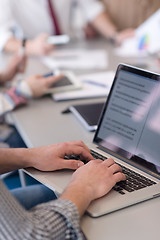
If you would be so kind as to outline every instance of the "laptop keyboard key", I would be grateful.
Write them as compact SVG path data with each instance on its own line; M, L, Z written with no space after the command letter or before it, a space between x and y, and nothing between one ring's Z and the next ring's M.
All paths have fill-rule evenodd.
M72 159L81 161L85 164L88 162L84 159L80 159L80 156L72 154L72 155L65 156L64 159Z
M99 159L103 160L103 161L107 159L108 158L104 156L92 150L91 149L91 154L95 159Z

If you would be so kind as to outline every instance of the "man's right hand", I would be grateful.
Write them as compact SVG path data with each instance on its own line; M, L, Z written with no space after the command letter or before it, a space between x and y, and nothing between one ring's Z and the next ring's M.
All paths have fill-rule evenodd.
M82 216L84 212L92 201L103 196L108 193L117 182L121 181L126 180L126 178L122 171L121 167L117 164L115 163L113 159L110 158L104 161L100 160L93 160L89 161L86 165L84 165L76 170L76 171L72 176L70 184L68 186L62 195L61 198L67 199L73 202L74 202L78 209L80 214L80 216Z
M32 93L32 97L40 97L45 94L46 94L46 93L48 89L51 85L59 80L64 76L62 75L54 76L44 77L40 75L34 75L29 77L25 80L29 87Z

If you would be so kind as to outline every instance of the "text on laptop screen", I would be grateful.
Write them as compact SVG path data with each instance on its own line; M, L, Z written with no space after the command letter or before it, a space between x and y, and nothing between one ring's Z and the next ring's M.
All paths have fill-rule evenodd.
M104 110L94 141L99 145L108 149L121 156L143 165L153 171L160 174L160 82L156 80L128 71L119 70L116 76L112 90Z

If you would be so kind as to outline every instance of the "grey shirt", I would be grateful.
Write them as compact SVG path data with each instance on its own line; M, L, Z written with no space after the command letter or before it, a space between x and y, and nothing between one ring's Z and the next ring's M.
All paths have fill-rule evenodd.
M33 240L41 239L45 240L47 239L51 240L52 239L60 240L61 239L75 239L77 240L86 239L80 229L79 219L79 215L76 207L73 203L67 200L61 199L56 200L43 204L41 204L33 208L29 211L25 210L8 191L2 181L0 179L0 240L10 240L8 239L22 240L35 239Z

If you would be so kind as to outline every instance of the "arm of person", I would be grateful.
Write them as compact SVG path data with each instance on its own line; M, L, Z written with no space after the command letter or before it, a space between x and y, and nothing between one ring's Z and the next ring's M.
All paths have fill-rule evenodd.
M111 20L108 15L104 12L101 13L92 20L92 24L97 31L101 34L107 38L111 38L117 34L117 31L116 27Z
M75 154L81 156L81 159L89 160L93 158L87 146L81 141L74 141L72 142L55 144L43 147L34 148L26 149L0 149L0 174L4 173L21 168L33 167L39 170L44 171L53 171L55 170L67 168L72 169L76 169L83 165L83 162L81 161L70 159L71 160L64 159L64 157L69 155Z
M3 93L0 93L0 115L2 115L10 111L11 111L19 106L26 104L28 101L28 99L33 98L40 97L46 93L48 88L54 83L60 79L61 79L62 75L56 76L51 76L46 78L40 75L34 75L29 77L25 80L22 80L22 81L18 83L16 87L13 87Z
M3 223L3 235L11 238L16 235L16 239L30 239L29 236L35 239L39 239L41 237L48 239L85 239L80 229L80 217L81 217L91 201L102 196L108 192L118 181L125 180L125 176L121 172L121 168L115 163L113 159L107 159L106 161L96 160L90 160L93 159L87 146L81 141L65 143L52 145L45 147L41 147L33 149L1 149L0 160L0 168L4 171L9 171L15 168L32 166L42 171L50 171L65 168L77 169L73 175L70 183L66 189L58 200L49 202L35 207L29 212L25 211L6 190L0 180L0 206L1 218L4 222L0 221L0 225ZM73 154L81 155L81 159L84 158L90 162L85 165L79 161L71 159L69 160L64 159L64 155L70 155ZM17 232L17 227L19 222L21 226ZM11 169L7 167L11 165Z
M72 141L74 142L69 142L50 145L48 146L35 148L25 149L0 149L0 173L4 173L21 168L33 167L41 171L53 171L63 169L78 169L73 175L70 183L66 191L65 190L61 197L70 200L76 204L79 210L81 216L91 201L104 195L111 190L111 189L118 181L125 180L125 175L121 173L121 168L115 163L113 159L108 159L104 161L100 160L94 160L87 146L81 141ZM69 156L74 154L80 156L80 160L86 160L90 163L84 165L83 161L71 159L65 159L65 156ZM81 194L85 192L86 199L81 198ZM98 189L96 182L100 182ZM75 189L78 188L78 191L72 191ZM75 192L77 194L71 194ZM108 183L106 186L106 182Z
M0 116L10 111L11 111L18 106L27 103L27 99L23 96L16 93L16 87L13 87L8 90L2 93L0 93ZM7 82L12 80L16 74L20 72L24 72L24 71L26 64L26 56L24 55L22 56L16 53L7 66L0 74L0 85L4 84ZM27 89L27 86L26 87Z
M12 52L16 52L21 48L22 42L23 40L16 38L14 34L14 30L17 28L15 16L14 17L12 6L12 1L8 0L0 0L0 51L5 50L3 51ZM27 40L26 45L26 54L29 55L45 55L52 51L54 47L53 45L47 43L46 39L48 38L48 34L43 33L33 39Z
M113 159L112 160L111 158L104 161L100 160L93 160L88 163L77 170L73 175L70 183L60 198L65 199L67 199L73 202L77 207L79 211L80 216L82 216L89 205L92 201L103 196L108 193L117 182L121 181L126 180L126 179L125 175L121 172L122 170L119 165L116 164Z
M94 28L96 30L105 37L108 38L110 38L114 36L117 32L116 26L113 23L109 17L106 13L105 8L102 2L95 0L82 0L82 5L84 9L86 17L86 19Z
M54 48L54 45L52 44L47 43L47 39L49 36L48 34L42 33L41 34L34 38L35 39L30 39L26 40L25 49L26 56L27 55L32 55L41 56L49 54ZM15 52L19 50L22 44L22 40L17 39L13 36L7 40L5 44L3 49L8 52Z
M125 39L130 37L134 35L134 30L132 29L126 29L122 31L118 31L117 28L110 18L108 14L106 13L105 8L102 2L95 0L81 0L82 6L83 6L86 18L89 24L84 28L86 35L90 37L91 36L92 37L96 36L95 31L99 32L102 35L113 43L118 45L122 43Z
M113 43L118 45L122 44L123 41L128 38L134 36L134 29L130 29L128 28L121 31L118 31L116 27L113 23L110 18L107 14L106 12L101 12L94 20L93 18L92 24L95 29L101 34L105 37L109 39Z
M19 73L23 73L25 70L27 60L26 55L22 55L18 53L16 53L12 58L8 64L5 68L0 74L0 84L3 84L9 81L12 81L15 76Z
M19 240L24 239L28 240L35 239L68 239L72 240L77 239L81 240L86 239L80 229L80 220L77 208L73 203L67 200L63 199L54 200L44 204L35 207L29 211L26 211L7 190L1 180L0 181L0 223L1 235L5 239L15 239Z

